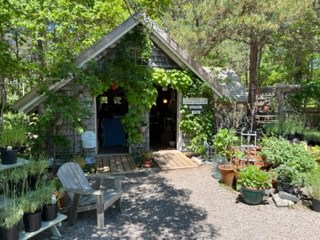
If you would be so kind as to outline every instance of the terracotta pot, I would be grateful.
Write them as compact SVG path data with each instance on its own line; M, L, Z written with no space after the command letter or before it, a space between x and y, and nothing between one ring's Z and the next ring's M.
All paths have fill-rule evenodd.
M234 170L232 166L230 165L221 165L220 167L219 165L219 170L221 174L222 180L227 186L231 186L233 185L234 175Z
M152 161L153 163L152 159L148 160L143 160L142 162L142 166L145 168L152 168Z

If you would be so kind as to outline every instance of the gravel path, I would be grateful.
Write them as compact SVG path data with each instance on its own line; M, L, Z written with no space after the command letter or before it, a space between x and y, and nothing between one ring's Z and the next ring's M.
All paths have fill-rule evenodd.
M256 206L250 206L238 201L238 193L220 184L211 177L211 167L207 165L194 169L176 170L154 173L142 173L127 175L123 185L125 190L122 203L122 212L118 213L113 209L107 211L105 215L106 221L106 230L97 230L95 212L87 212L78 215L77 223L72 228L66 224L59 228L64 239L197 239L309 239L320 239L320 214L312 211L300 205L290 208L277 208L272 202Z

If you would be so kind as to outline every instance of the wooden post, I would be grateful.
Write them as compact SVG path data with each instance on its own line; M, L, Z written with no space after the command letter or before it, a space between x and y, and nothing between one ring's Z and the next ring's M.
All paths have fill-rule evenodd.
M97 217L97 226L99 229L103 229L104 227L104 203L103 196L102 192L98 195L96 195L96 201Z

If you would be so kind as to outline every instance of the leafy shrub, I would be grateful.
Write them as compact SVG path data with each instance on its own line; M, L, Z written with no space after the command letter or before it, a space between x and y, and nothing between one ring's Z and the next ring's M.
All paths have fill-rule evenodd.
M239 174L238 184L243 185L243 186L252 188L261 189L269 188L272 186L271 181L271 175L267 172L266 172L262 170L257 166L251 165L241 170Z
M225 157L230 160L232 157L234 153L233 149L232 148L235 142L239 140L239 139L236 135L234 129L221 128L221 130L220 128L214 137L213 144L213 145L217 154Z
M288 182L292 184L300 185L304 185L310 174L313 169L314 171L316 164L311 154L303 145L299 144L292 144L286 140L281 138L271 137L269 138L264 138L261 143L262 149L261 154L266 161L272 163L278 176L277 178L279 181Z

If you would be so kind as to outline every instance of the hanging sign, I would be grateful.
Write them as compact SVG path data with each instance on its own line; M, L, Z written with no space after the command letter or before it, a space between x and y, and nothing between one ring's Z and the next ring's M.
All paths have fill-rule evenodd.
M201 110L193 110L195 111L191 111L191 112L193 115L197 114L201 114Z
M208 104L208 98L183 98L183 104L192 105L201 105Z
M200 105L191 105L190 104L189 109L201 109L204 108Z

